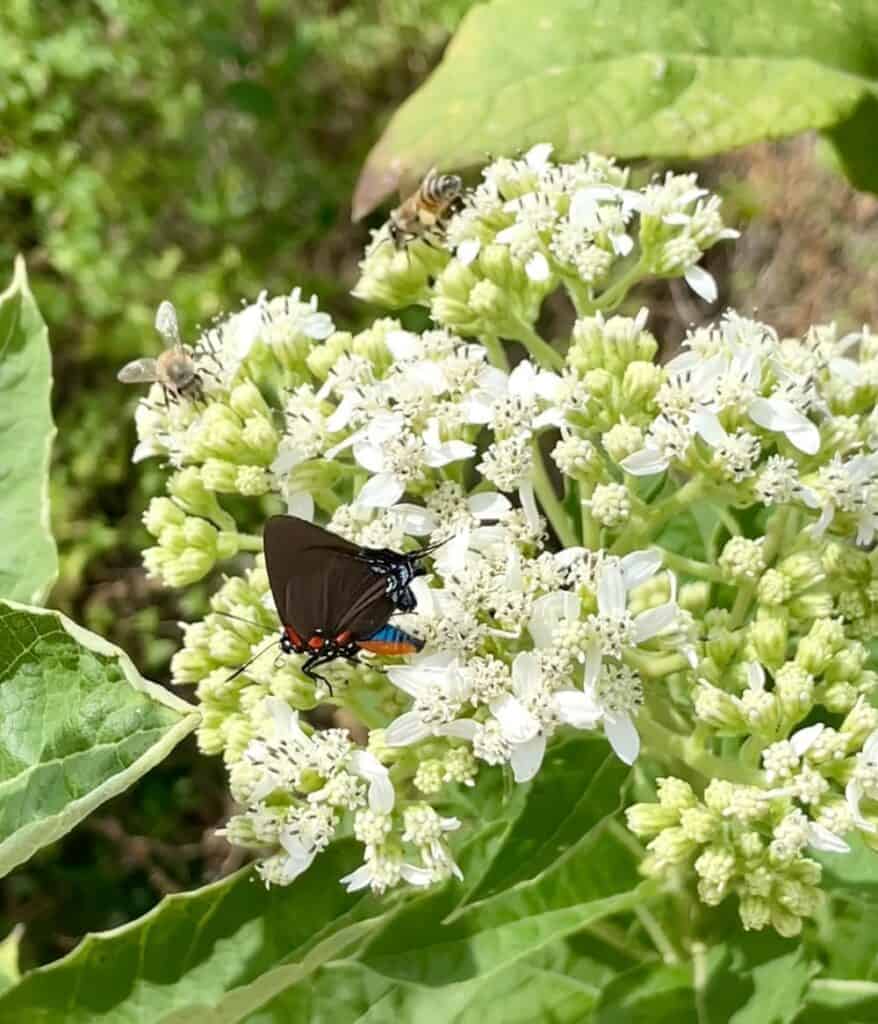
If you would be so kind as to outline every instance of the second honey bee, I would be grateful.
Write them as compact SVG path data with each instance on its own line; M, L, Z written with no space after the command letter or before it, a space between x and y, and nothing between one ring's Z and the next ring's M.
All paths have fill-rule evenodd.
M203 381L192 356L182 342L176 310L170 302L165 301L160 305L156 315L155 327L165 342L165 350L156 358L141 358L128 363L116 374L119 381L126 383L159 383L164 390L166 405L169 399L177 401L184 397L202 398Z
M441 228L443 219L449 214L452 205L462 192L463 182L460 176L451 174L438 174L435 168L427 173L417 190L390 213L388 231L390 239L398 250L418 238L427 238Z

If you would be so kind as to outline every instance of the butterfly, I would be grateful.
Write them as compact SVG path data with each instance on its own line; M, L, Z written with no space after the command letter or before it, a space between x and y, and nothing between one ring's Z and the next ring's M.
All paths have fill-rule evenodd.
M264 550L271 591L282 626L281 651L308 655L301 668L306 676L326 682L314 669L339 658L355 661L360 650L386 656L415 653L423 648L423 641L388 623L394 611L413 611L417 602L409 584L426 571L420 561L439 545L432 545L407 554L385 549L363 548L321 527L294 516L280 515L269 518L264 529Z

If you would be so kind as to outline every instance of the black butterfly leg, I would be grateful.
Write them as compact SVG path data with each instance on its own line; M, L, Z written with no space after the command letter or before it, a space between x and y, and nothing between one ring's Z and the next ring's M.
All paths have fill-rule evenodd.
M336 653L326 654L319 652L315 652L308 657L301 667L304 675L314 680L318 680L326 686L331 696L333 695L333 691L332 686L325 677L313 671L317 666L329 663L334 660L338 656Z

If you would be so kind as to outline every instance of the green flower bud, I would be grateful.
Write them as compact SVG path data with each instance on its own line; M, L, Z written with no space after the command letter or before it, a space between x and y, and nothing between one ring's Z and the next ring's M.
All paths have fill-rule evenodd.
M240 466L236 475L236 492L245 497L258 497L270 492L272 488L272 480L268 473L260 466Z
M694 697L694 706L695 714L698 719L727 734L740 735L749 731L748 725L741 708L740 702L723 690L702 681L699 684Z
M778 565L778 570L788 582L792 593L804 590L821 582L825 579L826 573L818 555L813 552L801 551L790 555L780 561Z
M613 316L606 321L600 312L594 316L580 319L574 325L568 357L568 364L581 372L601 368L615 375L621 375L629 364L636 362L651 364L659 347L654 337L644 329L646 318L644 310L635 318Z
M807 635L800 640L795 660L814 676L821 675L836 652L844 646L845 636L842 624L830 618L814 621Z
M678 824L680 816L678 812L657 804L647 803L638 803L626 809L625 814L629 830L637 836L643 838L652 837Z
M787 662L776 672L774 691L779 705L782 718L791 726L807 715L813 706L815 686L813 677L795 662Z
M840 727L839 732L844 735L848 743L848 750L859 750L865 742L869 735L878 729L878 710L861 698L856 703L846 716Z
M753 896L742 897L739 906L739 914L745 930L763 930L773 918L769 901Z
M210 458L205 461L200 470L200 478L204 486L208 491L233 494L237 492L237 480L238 464L215 458Z
M839 714L844 714L851 710L856 702L858 695L857 687L845 682L837 682L823 685L818 688L817 695L819 700L829 711Z
M785 617L779 614L771 615L760 613L760 617L751 626L748 633L748 638L756 653L757 659L765 665L774 668L784 663L786 659L788 639L787 623Z
M735 840L735 847L743 858L748 862L752 862L761 857L764 851L765 845L757 832L753 831L747 831L738 834Z
M777 570L768 569L761 578L757 590L759 602L768 606L780 606L790 599L792 587L787 577Z
M340 356L350 351L352 344L352 335L347 332L334 332L323 344L312 347L306 358L306 364L310 372L320 381L324 381L327 377Z
M608 430L602 438L605 449L612 459L618 463L643 447L644 437L641 429L623 419Z
M706 904L712 906L718 905L727 894L729 885L735 871L735 858L730 851L722 847L714 846L704 850L694 863L695 872L699 876L698 887L699 898Z
M796 619L803 620L807 622L822 618L827 618L833 613L833 603L832 596L825 592L816 591L809 593L803 594L793 599L789 605L790 612Z
M687 809L697 805L697 800L691 786L683 780L672 776L658 778L657 783L658 797L661 807L678 814Z
M680 586L678 599L678 603L681 608L695 615L701 615L710 602L711 592L710 584L701 580L684 583Z
M385 230L373 236L373 241L360 267L361 276L352 294L356 297L383 307L392 309L428 303L429 298L429 280L440 273L451 257L447 251L422 239L410 240L402 250L397 250Z
M721 826L721 822L716 814L703 807L693 807L683 811L680 817L680 826L686 836L693 841L702 844L709 842Z
M239 543L238 534L225 531L220 531L217 537L216 546L216 561L223 561L234 557L238 552L240 548Z
M143 516L143 522L148 532L158 538L169 526L182 526L185 521L185 513L170 498L158 497L151 500Z
M370 327L354 336L351 343L351 351L355 354L369 360L375 370L382 373L389 367L392 361L390 350L387 344L387 338L388 334L402 330L402 325L398 319L390 318L383 318L374 321Z
M253 723L248 715L232 713L224 718L222 729L225 740L224 758L230 763L239 760L254 736Z
M739 536L734 536L727 542L719 558L719 566L731 581L757 580L765 568L763 549L763 540L752 540Z
M190 431L191 458L200 461L204 461L212 456L236 462L241 460L242 440L242 421L227 405L216 402L208 405L197 424Z
M474 780L478 770L477 762L469 747L461 746L452 749L446 754L443 760L443 781L454 784L470 786L474 785Z
M574 434L562 435L551 453L555 463L564 475L582 480L588 480L602 471L602 466L600 456L592 443L586 439Z
M168 482L168 491L182 503L188 513L204 518L226 529L235 529L235 519L223 510L213 494L206 488L202 478L203 469L194 466L190 466L174 474Z
M602 525L612 529L620 528L631 516L631 498L626 485L612 483L604 485L598 485L593 491L590 504L592 517Z
M503 318L506 306L505 294L499 286L488 280L476 281L469 295L469 306L485 323L498 322Z
M421 762L416 770L413 780L415 786L422 794L429 795L437 793L441 790L443 783L443 773L442 762L435 757Z
M618 394L618 384L612 375L603 369L595 369L587 372L584 377L585 384L590 393L598 400L604 402L610 402L614 409L618 404L617 400Z
M735 792L735 786L726 780L714 779L706 787L704 795L704 801L708 808L721 816L731 807Z
M729 664L738 653L743 639L743 633L739 631L734 632L724 627L714 627L710 632L705 647L707 654L718 666L723 667Z
M249 449L248 458L238 458L239 462L250 461L265 465L270 464L276 456L280 437L271 421L260 415L251 415L244 421L240 436L243 443Z
M190 684L197 683L211 672L215 667L215 662L202 650L192 647L184 647L175 653L171 661L171 671L172 679L175 685Z
M252 381L244 381L234 386L229 395L229 403L232 409L244 420L251 416L259 416L271 420L272 413L257 386Z
M239 814L231 817L222 832L232 845L248 848L259 848L265 844L256 837L253 827L252 817L248 814Z
M698 848L698 844L686 836L682 828L672 827L665 830L655 837L647 846L658 864L668 867L684 863Z
M638 412L644 412L650 407L661 385L664 374L662 369L651 362L637 361L631 363L625 368L622 384L622 396L627 406Z
M220 711L213 710L209 708L202 708L201 722L196 732L196 738L199 750L209 756L217 755L223 752L225 745L225 739L223 733L223 727L226 715Z
M772 925L779 934L786 938L791 938L800 934L802 929L802 919L798 916L777 905L772 905L770 919Z

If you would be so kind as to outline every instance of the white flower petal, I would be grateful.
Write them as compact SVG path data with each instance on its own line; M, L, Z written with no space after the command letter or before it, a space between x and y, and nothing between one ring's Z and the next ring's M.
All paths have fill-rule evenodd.
M766 675L763 666L757 662L747 662L747 671L748 687L751 691L758 692L763 692L765 688Z
M405 490L405 485L393 473L380 473L368 481L361 490L358 495L355 503L364 507L388 508L394 505L402 496Z
M492 714L499 723L504 738L511 744L519 744L524 743L531 739L538 733L540 726L538 719L526 709L522 703L509 693L490 702L489 707Z
M534 170L539 170L548 163L554 147L552 143L542 143L534 145L523 157L528 167Z
M635 761L639 752L640 742L638 733L630 716L624 712L604 712L604 731L611 746L620 760L629 765Z
M666 471L669 465L669 459L657 449L647 447L633 453L621 461L620 466L628 473L635 476L645 476L658 474Z
M862 793L859 784L852 778L847 784L845 790L845 797L855 826L864 831L873 832L878 831L878 826L864 818L860 809L860 802L862 798Z
M815 723L814 725L798 730L791 736L789 740L791 747L795 754L799 757L803 756L813 744L823 731L825 727L823 723Z
M618 255L626 256L633 250L634 243L631 237L625 233L610 234L610 241L614 250Z
M816 425L787 400L778 398L755 398L747 408L751 419L759 425L769 430L784 433L790 442L799 450L806 454L815 455L820 447L821 440L819 430Z
M708 303L712 303L716 301L718 293L716 282L712 275L702 267L694 265L685 272L684 278L691 289L701 298Z
M419 336L411 332L403 330L394 330L388 332L385 337L385 343L396 361L403 361L416 358L422 353L422 347Z
M602 710L588 694L578 690L564 690L556 692L555 701L559 717L562 722L578 729L593 729L600 720L603 714Z
M408 711L396 718L385 730L385 742L390 747L407 746L425 739L431 734L429 729L414 711Z
M589 692L593 691L594 686L599 676L602 663L602 650L598 639L594 638L589 643L586 652L584 675L584 685Z
M472 742L476 734L478 728L478 724L475 720L469 719L457 719L438 727L436 731L438 735L462 739Z
M318 851L315 847L308 848L297 837L285 832L280 832L278 838L287 856L288 860L285 873L285 878L291 881L310 867Z
M691 415L690 420L690 426L705 442L714 447L726 444L729 440L729 436L716 415L708 412L702 412Z
M355 392L347 392L343 396L337 407L327 419L325 424L327 429L330 433L334 433L343 429L349 422L360 401L359 395Z
M369 782L369 792L368 797L370 809L375 813L388 814L392 811L395 801L395 791L389 776L388 769L372 754L365 750L357 750L352 753L350 759L350 767L352 772Z
M545 256L541 253L537 252L529 258L525 266L525 271L529 279L536 282L543 282L549 279L550 275L550 268Z
M652 548L633 552L622 558L621 563L623 577L626 590L630 591L652 577L663 565L663 556L661 550L657 548Z
M511 753L510 761L515 781L521 783L529 781L537 775L542 763L546 746L546 738L544 734L540 733L528 741L514 746Z
M512 685L513 691L517 697L524 699L539 689L542 676L538 658L534 652L527 651L518 653L513 662L512 669Z
M457 260L464 265L469 265L474 261L480 251L481 241L477 238L467 239L460 243L456 251Z
M468 500L468 506L471 514L480 520L496 519L511 509L511 504L505 496L497 492L483 492L472 495Z
M287 496L287 515L294 516L310 522L313 521L314 511L315 507L313 498L307 491L296 491Z
M369 886L372 880L372 876L371 867L367 864L363 864L353 872L339 879L340 883L345 886L347 892L350 893L361 890Z
M598 608L601 614L615 617L619 617L626 611L626 590L623 575L620 565L614 561L609 561L603 565L599 573L597 591Z
M385 456L382 448L378 445L367 442L359 442L354 445L354 457L360 466L372 473L380 473L384 471L385 465Z
M535 498L533 483L529 480L523 482L518 489L519 497L528 525L537 534L540 528L540 517Z
M819 851L837 853L850 853L850 846L845 840L821 824L814 822L809 822L807 827L808 835L808 845Z
M676 602L668 602L662 605L638 614L634 619L632 628L634 641L637 644L645 642L662 632L676 620L678 613Z
M553 646L554 641L554 633L560 621L567 619L575 620L579 616L580 603L579 598L567 591L555 591L536 600L533 604L531 618L528 625L528 629L537 647L544 648Z
M476 451L475 445L459 440L451 440L442 443L438 447L428 448L424 455L424 462L431 467L436 468L443 466L449 463L472 457Z
M434 874L431 870L403 862L400 868L401 877L410 884L417 887L426 887L432 884L434 880Z
M402 520L402 529L406 534L414 536L425 536L436 530L439 524L438 520L434 513L420 506L408 503L401 503L392 507L390 511Z

